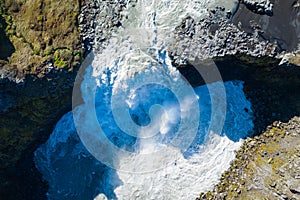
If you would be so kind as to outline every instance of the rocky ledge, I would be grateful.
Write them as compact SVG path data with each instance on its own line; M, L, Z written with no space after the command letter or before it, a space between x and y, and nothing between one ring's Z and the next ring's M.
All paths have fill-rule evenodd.
M196 22L192 17L187 17L175 31L176 41L168 47L171 50L174 62L180 65L188 63L193 63L196 58L201 60L203 59L221 57L229 55L247 55L258 58L267 57L272 58L269 60L282 59L282 63L286 63L289 61L293 64L300 66L299 57L300 53L299 46L300 43L299 38L300 30L297 24L298 14L294 1L279 2L277 0L274 4L274 15L270 16L260 15L251 11L243 3L235 11L227 11L223 8L219 7L210 11L209 16ZM242 1L247 5L246 1Z
M219 184L217 184L213 190L206 193L202 193L198 199L205 199L300 199L300 117L294 117L287 123L283 123L279 121L275 121L272 125L268 126L266 131L259 135L253 138L248 138L244 143L240 150L236 152L236 158L232 163L230 169L223 173Z
M242 3L248 8L254 12L260 14L265 14L271 16L273 15L273 4L269 1L271 0L240 0L241 4Z
M123 16L120 14L122 10L124 10L128 4L132 4L133 0L126 0L116 1L112 0L106 1L100 1L86 0L84 5L81 10L79 17L79 26L81 31L82 41L82 45L87 55L92 49L100 50L105 47L112 33L116 31L121 25L122 27L121 21Z
M227 55L232 55L241 54L259 58L268 56L275 57L279 51L278 47L268 41L261 41L259 34L260 34L259 29L253 24L254 34L249 34L239 28L229 21L228 15L222 7L218 7L215 9L210 11L209 16L197 22L191 17L186 18L176 30L176 42L170 47L175 63L179 65L186 64L187 62L192 63L197 59L202 60L209 58L223 57Z

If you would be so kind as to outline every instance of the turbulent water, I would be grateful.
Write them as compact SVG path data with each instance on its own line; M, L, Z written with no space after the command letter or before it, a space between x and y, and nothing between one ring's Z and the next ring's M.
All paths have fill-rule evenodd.
M172 65L168 53L168 44L172 42L172 32L188 14L201 19L207 12L207 8L223 3L223 1L166 1L139 1L135 7L130 7L122 13L127 16L122 23L123 27L113 35L105 49L100 49L79 76L83 77L79 91L74 90L74 99L82 95L83 103L67 114L58 122L48 141L35 152L35 161L37 167L49 183L49 190L47 194L49 199L92 199L103 193L110 199L194 199L200 192L210 189L218 180L222 172L227 169L234 158L234 152L241 145L242 139L251 134L253 126L251 106L243 92L243 82L233 81L224 83L220 81L195 88L192 88ZM227 6L231 8L236 1L226 1Z

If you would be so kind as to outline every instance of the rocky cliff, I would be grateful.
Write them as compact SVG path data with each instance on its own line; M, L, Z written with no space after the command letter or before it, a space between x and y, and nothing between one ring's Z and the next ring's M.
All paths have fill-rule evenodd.
M222 175L220 183L215 186L214 190L206 193L202 193L198 199L272 199L300 199L300 117L294 117L289 122L285 123L276 121L272 125L268 126L266 131L260 135L246 140L241 148L236 154L237 155L229 170Z
M42 179L35 167L33 161L33 152L39 145L47 139L57 121L63 114L71 109L71 97L74 78L79 67L82 57L81 41L80 37L77 17L78 17L82 2L65 0L59 1L38 0L36 1L6 0L0 2L0 74L0 174L0 196L6 199L44 199L47 190L46 183L42 183Z

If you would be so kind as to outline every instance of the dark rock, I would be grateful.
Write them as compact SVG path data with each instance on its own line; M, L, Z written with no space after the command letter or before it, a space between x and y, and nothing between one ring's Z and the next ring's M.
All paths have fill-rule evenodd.
M271 16L273 15L273 4L268 0L241 0L242 3L250 10L255 13L256 13L264 15L265 14Z
M45 42L41 42L40 48L43 50L45 50L46 46L46 43Z
M84 50L86 55L92 51L92 49L96 50L100 50L105 48L105 43L110 37L114 28L118 28L122 25L120 21L122 18L121 11L125 8L127 4L125 0L120 1L116 2L112 0L106 1L99 1L88 0L82 8L81 13L79 17L79 26L81 30L81 35L83 39L82 44Z
M19 13L19 7L15 6L16 7L13 7L12 11L17 13L18 11Z
M298 37L300 33L300 28L296 21L299 20L298 12L291 5L293 4L293 0L288 0L286 1L274 1L274 8L270 9L264 9L264 13L269 13L270 15L273 10L274 14L272 17L259 15L250 11L246 6L242 4L239 8L237 12L234 16L232 21L234 25L242 24L240 29L247 33L253 34L257 29L253 28L252 25L253 23L260 27L261 31L262 31L260 35L261 39L271 42L275 45L280 49L289 51L293 51L297 50L297 46L300 42ZM270 2L269 7L273 7Z
M76 74L76 68L73 72L66 73L54 71L48 73L42 78L38 78L28 75L22 83L16 83L7 79L1 79L0 84L0 139L1 143L0 148L0 196L6 199L46 199L47 183L44 183L41 176L35 167L33 159L33 153L38 146L46 141L55 124L63 114L71 109L72 84L64 84L74 81ZM54 77L60 76L61 78L56 81ZM62 85L63 89L59 89Z
M209 58L225 56L226 55L235 55L240 53L249 55L255 57L276 56L279 48L274 44L267 41L263 41L260 37L258 33L260 30L258 23L253 22L252 26L256 31L250 34L247 33L241 30L227 19L226 14L221 8L216 8L213 13L211 11L209 17L203 19L198 22L195 22L189 17L182 22L182 25L176 28L176 33L177 35L175 43L170 45L169 49L172 53L172 56L176 57L175 63L179 65L186 63L184 61L194 62L195 58L202 60ZM185 21L188 20L192 24L192 30L187 26L188 22ZM185 57L181 56L185 54Z

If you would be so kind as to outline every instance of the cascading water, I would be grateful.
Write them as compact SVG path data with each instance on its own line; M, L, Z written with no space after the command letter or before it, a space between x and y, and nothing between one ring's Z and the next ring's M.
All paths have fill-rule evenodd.
M218 180L222 172L227 169L234 158L234 151L238 149L244 137L250 134L253 127L251 107L243 92L243 83L239 81L211 83L194 89L183 79L178 71L171 64L167 49L172 40L172 32L185 16L190 15L195 18L200 18L207 13L206 9L224 1L152 1L140 0L136 6L126 9L123 14L127 16L122 23L123 27L112 36L107 47L98 51L90 64L82 72L83 79L80 85L80 93L74 89L75 97L82 96L83 103L74 108L73 112L67 113L57 124L48 141L35 152L35 161L38 168L49 183L48 199L92 199L103 192L109 199L194 199L200 192L210 189ZM225 1L230 8L236 1Z

